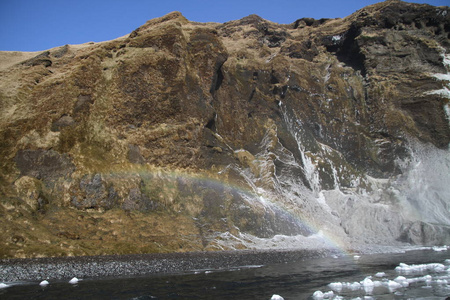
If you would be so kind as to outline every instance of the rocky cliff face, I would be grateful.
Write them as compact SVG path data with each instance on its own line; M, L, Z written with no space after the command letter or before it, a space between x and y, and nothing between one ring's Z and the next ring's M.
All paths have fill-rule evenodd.
M1 53L3 64L0 73L0 207L1 221L0 257L17 257L109 254L277 247L337 247L354 248L366 245L441 244L450 242L449 179L449 126L450 10L446 7L411 4L399 1L386 1L360 10L345 19L300 19L289 25L276 24L254 15L222 24L190 22L176 12L148 22L125 37L106 42L54 48L30 58L20 53Z

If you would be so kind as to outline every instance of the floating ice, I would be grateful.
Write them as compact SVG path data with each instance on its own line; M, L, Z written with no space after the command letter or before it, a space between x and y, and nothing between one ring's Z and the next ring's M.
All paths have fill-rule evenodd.
M450 291L450 259L446 259L443 264L437 263L410 265L401 262L395 269L400 275L390 280L385 272L379 272L374 275L378 278L384 278L381 280L372 280L372 276L368 276L359 282L333 282L328 284L328 287L333 290L332 295L330 292L324 293L321 291L316 291L313 295L313 299L319 300L326 299L345 299L339 294L350 295L357 298L351 299L376 299L378 295L386 295L386 293L390 293L406 295L409 290L413 290L419 288L443 290L444 291Z
M2 283L0 283L0 289L1 289L9 287L9 285Z
M408 287L409 285L409 284L407 280L404 276L399 276L395 278L394 281L398 283L404 287Z
M79 279L75 277L74 277L68 282L71 284L77 284L79 281Z
M361 288L361 284L358 282L354 282L348 285L348 286L350 290L355 291L359 290Z
M373 281L374 285L374 287L380 287L384 284L380 281Z
M329 291L324 293L321 291L315 291L313 295L313 299L317 300L328 299L336 299L338 298L334 297L335 295L333 291Z
M340 282L333 282L328 285L332 290L338 293L343 289L343 284Z
M438 273L445 272L446 269L444 265L439 263L422 264L418 265L408 265L404 263L400 263L395 269L396 272L402 274L406 275L417 274L422 274L428 271L434 272Z
M45 286L49 285L49 282L46 280L44 280L40 282L39 285L41 286Z
M375 274L375 277L379 277L379 278L387 276L386 275L386 273L384 272L379 272Z
M438 246L436 246L432 247L432 250L438 252L442 251L446 251L450 249L450 247L445 245L440 247Z
M315 291L313 294L313 298L317 300L320 300L324 298L324 296L323 292L319 291Z
M279 295L275 294L273 296L272 294L271 300L284 300L284 298Z
M372 294L372 293L374 289L374 284L372 280L368 277L366 277L361 283L366 294Z
M387 284L388 287L391 292L395 292L394 291L401 288L402 286L401 284L395 281L391 280L389 280Z

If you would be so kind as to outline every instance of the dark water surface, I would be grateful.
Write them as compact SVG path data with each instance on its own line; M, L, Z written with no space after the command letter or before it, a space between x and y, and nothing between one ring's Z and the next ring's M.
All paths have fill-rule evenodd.
M429 274L432 280L426 284L419 283L393 291L378 289L371 295L367 296L363 289L349 292L343 292L333 299L405 299L446 299L450 294L450 279L446 284L443 278L450 277L448 266L450 255L450 251L439 251L423 250L392 254L361 255L360 259L352 256L331 257L323 258L317 257L304 260L291 253L279 262L256 265L241 265L221 264L216 268L183 270L174 274L153 274L149 275L94 278L86 278L74 285L67 283L70 278L54 280L49 279L50 283L47 287L38 286L39 281L24 281L20 283L10 283L12 286L0 290L0 299L270 299L274 293L286 299L313 299L313 293L319 290L323 292L330 291L329 282L359 282L368 276L373 276L379 272L386 272L385 283L400 275L394 270L400 263L413 264L439 263L446 264L446 272L437 274L430 271L425 274L411 274L410 278ZM259 259L251 259L251 255L259 255L251 252L242 262L257 261ZM224 259L236 259L235 263L241 262L232 256L228 257L224 254ZM276 253L272 252L268 258L275 257ZM373 277L372 280L383 280ZM287 254L281 252L280 257Z

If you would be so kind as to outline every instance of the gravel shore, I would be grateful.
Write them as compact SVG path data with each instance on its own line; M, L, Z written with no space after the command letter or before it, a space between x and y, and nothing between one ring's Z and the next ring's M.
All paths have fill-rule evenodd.
M133 255L72 257L56 258L12 259L0 260L0 282L37 281L46 279L55 280L67 280L73 277L82 278L117 277L139 276L162 273L177 273L208 269L224 269L252 265L263 265L269 263L283 263L327 256L335 254L333 250L325 250L247 251L207 252L197 252L162 254L147 254Z

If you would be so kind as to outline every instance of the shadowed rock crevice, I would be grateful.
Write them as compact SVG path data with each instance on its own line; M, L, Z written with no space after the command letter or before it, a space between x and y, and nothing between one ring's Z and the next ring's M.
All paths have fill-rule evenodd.
M216 132L216 122L217 114L215 113L214 112L213 116L208 122L205 126L205 127L209 129L213 132Z
M349 30L339 35L329 36L324 39L324 42L327 48L327 51L335 53L338 60L355 69L356 70L360 71L362 76L365 76L367 72L365 65L365 57L361 50L357 37L360 35L361 31L358 27L352 26Z
M227 60L228 56L227 54L220 54L217 58L214 67L214 71L212 80L211 84L210 93L213 94L220 88L224 79L224 75L223 72L222 67L226 60Z

